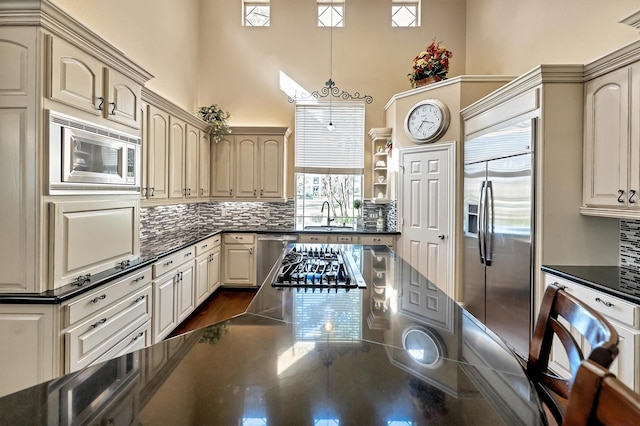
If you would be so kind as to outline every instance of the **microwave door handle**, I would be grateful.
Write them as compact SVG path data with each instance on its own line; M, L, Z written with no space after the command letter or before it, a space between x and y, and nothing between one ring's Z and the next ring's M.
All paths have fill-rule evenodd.
M488 203L487 204L487 223L485 235L486 240L485 253L485 257L486 265L489 266L491 265L492 261L494 242L494 226L495 222L494 201L494 197L492 183L493 182L489 181L487 183L487 195L486 193Z
M485 259L484 250L484 228L485 214L484 210L485 192L485 181L483 181L481 185L480 191L478 211L478 240L480 263L484 264Z

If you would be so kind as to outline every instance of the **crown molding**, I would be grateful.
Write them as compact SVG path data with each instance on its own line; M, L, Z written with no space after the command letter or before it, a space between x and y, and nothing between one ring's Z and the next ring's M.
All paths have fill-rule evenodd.
M629 65L640 60L640 40L628 44L593 61L585 65L585 74L584 81L588 81L624 66Z
M393 129L389 127L385 127L387 128L371 128L368 133L372 141L373 140L385 139L389 139L392 137L392 133Z

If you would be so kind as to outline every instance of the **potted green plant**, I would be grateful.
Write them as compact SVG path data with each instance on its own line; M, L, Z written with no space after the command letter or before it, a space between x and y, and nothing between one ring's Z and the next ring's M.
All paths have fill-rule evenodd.
M217 104L204 107L199 107L197 111L197 116L210 125L208 130L211 135L212 140L218 143L227 134L232 133L229 124L229 120L231 117L230 113L222 110Z
M354 199L353 204L353 208L357 211L356 222L357 229L361 229L363 226L363 219L360 213L360 210L362 206L362 200L358 199Z

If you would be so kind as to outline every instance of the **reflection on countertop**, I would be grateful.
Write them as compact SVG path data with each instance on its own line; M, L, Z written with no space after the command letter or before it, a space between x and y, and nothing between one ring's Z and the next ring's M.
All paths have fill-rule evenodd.
M383 246L342 246L351 251L367 283L367 289L321 291L286 289L262 286L246 313L228 320L160 343L129 355L130 362L123 364L123 357L77 372L100 390L117 378L118 366L129 365L125 370L129 385L111 386L116 390L94 404L91 398L72 400L59 398L61 386L74 382L72 374L0 399L0 424L22 423L42 424L65 421L60 414L98 423L118 418L122 424L360 424L374 425L405 424L507 425L543 423L537 396L513 355L500 339L394 253ZM66 395L73 399L73 389L68 389Z

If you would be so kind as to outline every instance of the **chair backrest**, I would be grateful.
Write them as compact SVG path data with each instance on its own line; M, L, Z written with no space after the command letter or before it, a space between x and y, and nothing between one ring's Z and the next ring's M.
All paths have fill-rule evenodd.
M575 377L565 412L563 426L610 425L640 425L640 395L636 393L619 380L608 370L590 360L585 360L581 364Z
M562 422L563 413L571 391L571 384L584 357L580 346L568 328L560 320L560 316L590 343L591 351L586 358L606 368L610 366L617 355L618 334L608 321L597 312L556 285L551 283L545 291L530 347L529 356L526 367L527 375L541 394L543 400L558 422ZM554 335L558 338L567 353L572 377L560 377L548 369Z

